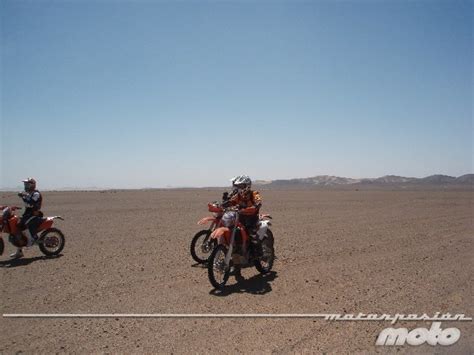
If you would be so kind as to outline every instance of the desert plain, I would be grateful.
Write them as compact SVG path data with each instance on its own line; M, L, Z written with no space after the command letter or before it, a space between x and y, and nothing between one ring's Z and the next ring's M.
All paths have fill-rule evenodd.
M9 244L0 259L1 313L189 313L322 313L433 314L437 312L463 313L473 317L473 277L474 189L434 189L420 190L360 189L261 190L264 201L262 212L272 214L277 258L271 273L261 276L254 267L242 270L243 280L236 281L232 275L224 292L215 292L208 281L207 270L193 261L189 252L189 245L194 234L202 228L195 223L208 214L206 202L220 199L223 189L129 190L43 192L45 215L62 215L66 220L54 223L66 235L66 247L59 258L44 258L37 247L26 249L24 259L11 261L7 255L15 250ZM474 352L473 322L442 322L442 328L456 327L462 332L459 341L448 347L430 345L387 347L374 346L380 330L392 326L388 321L348 322L319 319L163 319L83 318L22 319L0 318L0 354L23 353L276 353L453 353L468 354ZM1 192L0 204L18 205L20 201L13 192ZM429 328L431 322L397 322L394 327Z

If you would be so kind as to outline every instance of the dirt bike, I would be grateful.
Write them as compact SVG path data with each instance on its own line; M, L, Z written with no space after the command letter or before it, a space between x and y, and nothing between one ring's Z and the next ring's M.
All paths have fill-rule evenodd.
M211 222L209 228L200 231L195 234L191 242L190 251L191 255L196 262L202 264L206 263L210 254L216 245L216 241L210 238L211 233L217 228L221 227L221 220L223 213L223 206L226 206L229 202L230 198L237 192L233 190L229 196L229 192L223 192L222 203L214 202L208 204L208 211L212 213L212 216L207 216L201 219L196 223L199 225L204 225Z
M37 244L42 253L47 256L55 256L61 253L65 245L65 238L62 232L58 229L52 227L55 219L64 220L61 216L43 217L41 223L37 229L38 239L33 244L33 245ZM22 231L19 238L17 238L20 218L15 213L16 209L20 211L21 207L11 206L0 206L2 213L0 224L0 232L8 234L8 239L15 247L20 248L26 247L28 244L28 238ZM2 237L0 237L0 255L2 255L5 247L4 242Z
M220 290L224 288L230 274L231 267L237 268L255 266L258 271L263 274L270 272L275 258L274 245L274 237L269 227L271 224L270 219L273 218L269 215L259 215L259 220L257 224L257 231L256 236L260 241L262 248L262 253L259 257L255 250L255 246L251 240L244 226L239 220L240 213L238 208L232 207L224 209L221 221L222 226L215 229L211 234L210 239L216 241L217 245L213 250L208 260L208 274L209 280L213 287Z

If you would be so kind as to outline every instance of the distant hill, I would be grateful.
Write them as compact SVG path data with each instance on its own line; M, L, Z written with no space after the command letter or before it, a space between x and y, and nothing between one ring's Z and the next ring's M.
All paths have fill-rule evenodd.
M455 179L455 180L457 183L461 183L474 184L474 174L467 174L460 176Z
M309 185L313 186L315 185L320 186L324 186L343 185L352 184L360 181L360 180L348 178L333 176L324 175L320 176L306 178L295 179L283 180L274 180L269 182L267 181L264 185Z
M371 180L375 183L390 184L413 182L417 180L416 178L410 177L406 177L391 175L387 175L382 177L381 177Z
M355 187L362 186L386 187L405 186L454 186L460 185L467 186L474 185L474 174L468 174L457 177L437 174L421 178L407 177L392 175L388 175L376 178L364 178L358 179L343 177L323 175L305 178L284 179L274 180L258 180L253 183L258 186L266 188L279 188L290 187L308 188L312 187L351 186Z
M456 178L452 176L442 175L432 175L427 177L419 179L415 182L422 183L441 184L445 184L453 182L457 179Z

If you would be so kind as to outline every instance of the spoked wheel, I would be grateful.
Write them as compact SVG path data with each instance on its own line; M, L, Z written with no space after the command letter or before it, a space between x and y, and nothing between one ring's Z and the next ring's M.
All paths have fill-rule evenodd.
M210 254L214 248L216 242L210 239L211 230L202 230L195 235L192 240L190 249L191 255L196 262L201 264L206 263Z
M263 239L262 244L262 249L263 255L255 261L255 267L261 274L265 274L271 271L273 264L275 256L274 247L274 240L272 232L268 228L267 232L267 236Z
M208 260L208 272L209 280L214 288L221 290L223 289L229 277L231 264L226 269L225 264L225 259L227 252L227 248L222 245L218 245L213 251L210 256Z
M54 228L50 228L45 231L41 234L39 244L39 248L44 255L49 256L55 256L60 254L63 249L65 245L65 238L62 232L58 229Z

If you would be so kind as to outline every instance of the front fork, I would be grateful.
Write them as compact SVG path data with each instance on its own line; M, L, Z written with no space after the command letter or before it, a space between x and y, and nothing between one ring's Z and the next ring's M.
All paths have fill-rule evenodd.
M206 242L207 240L210 236L210 235L215 228L216 226L216 222L212 222L209 228L209 234L207 238L206 237Z
M233 251L233 247L234 243L235 235L237 229L238 228L234 227L232 233L229 245L229 247L228 251L224 260L225 266L225 270L228 270L230 266L230 262L232 255Z
M212 222L208 230L209 231L203 242L203 244L206 244L210 242L211 241L210 237L216 226L216 223L214 222Z

